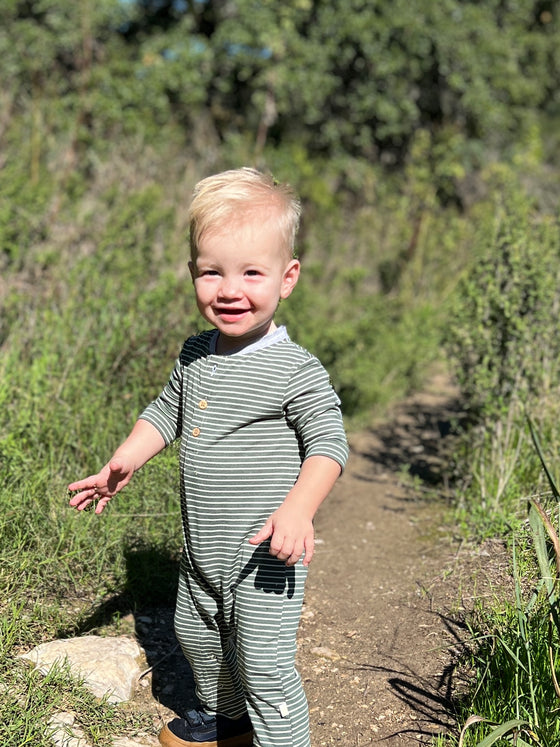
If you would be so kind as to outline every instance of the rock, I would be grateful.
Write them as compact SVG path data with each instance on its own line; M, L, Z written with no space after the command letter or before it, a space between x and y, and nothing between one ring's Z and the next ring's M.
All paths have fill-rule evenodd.
M75 721L75 717L72 713L61 712L53 715L48 723L52 731L50 736L55 747L88 747L88 743L83 733L80 728L74 725Z
M339 654L331 649L323 646L311 648L311 653L315 656L319 657L333 661L337 661L341 658Z
M115 703L125 701L131 698L140 674L142 650L135 640L125 636L104 638L97 636L86 636L77 638L57 640L41 644L20 657L33 663L41 673L46 674L54 664L67 662L73 675L83 680L84 686L98 698L108 696L109 702Z

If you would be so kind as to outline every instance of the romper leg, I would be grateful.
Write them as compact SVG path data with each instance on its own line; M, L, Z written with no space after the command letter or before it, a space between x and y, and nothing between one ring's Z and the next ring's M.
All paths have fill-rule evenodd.
M247 700L247 706L254 730L254 745L260 747L309 747L310 741L307 703L300 677L295 667L296 637L302 608L304 586L307 570L301 563L289 568L282 562L269 555L267 546L263 545L257 549L236 583L233 592L235 621L237 640L237 661Z
M219 713L230 718L237 718L245 714L247 710L242 686L237 667L234 637L224 624L222 604L220 598L196 579L194 575L188 572L187 561L183 558L180 571L174 624L177 638L184 654L192 669L196 685L196 693L203 708L210 713Z

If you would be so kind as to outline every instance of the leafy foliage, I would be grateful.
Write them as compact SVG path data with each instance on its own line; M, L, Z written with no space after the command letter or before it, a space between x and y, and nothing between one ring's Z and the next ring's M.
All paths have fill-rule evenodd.
M498 744L506 734L512 734L514 743L551 747L559 742L560 726L557 716L560 691L557 674L560 627L558 589L560 566L560 542L557 529L559 492L533 424L528 421L534 446L555 502L549 511L534 497L528 501L528 527L515 534L513 548L514 600L503 600L500 611L484 609L480 604L471 622L472 639L471 648L466 657L475 676L470 684L470 698L459 706L462 716L466 719L459 740L459 747ZM455 740L443 738L437 744L449 744ZM527 575L531 575L531 584L527 583Z
M495 208L481 220L471 266L461 279L450 305L445 343L468 410L470 426L455 445L455 463L460 485L459 507L467 523L484 534L507 532L519 519L519 491L532 492L539 480L539 464L528 440L524 412L534 413L548 436L556 443L554 424L555 403L560 385L559 350L555 328L560 299L559 284L560 232L556 218L541 211L512 178L510 169L501 169L495 182Z
M472 267L459 286L448 334L449 348L456 361L459 382L472 410L481 413L494 412L507 405L515 396L525 402L552 389L560 383L558 366L560 343L555 332L557 315L560 308L560 232L556 220L532 214L530 201L523 193L505 186L492 226L488 226Z
M403 159L417 127L459 131L468 144L483 140L500 147L512 143L538 110L554 111L558 104L558 10L545 0L510 3L449 0L437 4L429 1L293 0L286 2L239 0L226 4L218 0L191 3L105 0L94 4L89 0L63 5L45 0L5 3L0 41L0 56L15 103L48 100L74 122L75 136L84 137L101 126L129 130L143 125L136 115L149 115L144 125L156 122L163 127L171 118L184 124L188 131L205 108L222 138L236 131L252 133L257 157L269 138L276 142L298 140L311 152L334 155L342 152L368 158ZM473 152L463 145L461 157Z

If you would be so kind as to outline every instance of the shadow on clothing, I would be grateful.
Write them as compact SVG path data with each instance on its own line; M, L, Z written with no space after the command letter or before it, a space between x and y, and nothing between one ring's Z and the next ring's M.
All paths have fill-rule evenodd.
M274 557L270 555L270 541L266 541L257 547L251 557L242 570L232 591L256 570L255 581L255 588L261 590L268 594L283 595L287 587L287 598L292 599L295 592L295 570L293 566L289 567Z

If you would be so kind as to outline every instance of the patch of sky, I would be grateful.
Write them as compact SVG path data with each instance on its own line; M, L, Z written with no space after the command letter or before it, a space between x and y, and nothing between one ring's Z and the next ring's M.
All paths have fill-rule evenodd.
M272 55L272 51L267 48L255 48L244 44L230 43L226 45L227 52L232 56L242 55L241 54L259 58L262 59L269 59Z

